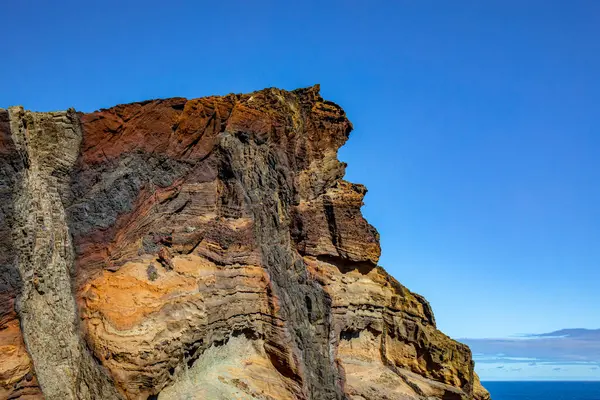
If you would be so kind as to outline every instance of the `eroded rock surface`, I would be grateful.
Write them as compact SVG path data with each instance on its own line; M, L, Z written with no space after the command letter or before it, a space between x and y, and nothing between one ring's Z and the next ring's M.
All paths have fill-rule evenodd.
M0 112L0 212L0 275L0 349L0 398L95 399L108 398L153 399L489 399L475 375L469 348L438 332L430 305L377 266L380 253L378 232L360 215L365 186L343 181L344 166L336 157L353 127L340 107L321 98L317 86L290 92L270 88L250 94L188 100L179 98L122 105L88 114L61 113L30 113L18 108Z

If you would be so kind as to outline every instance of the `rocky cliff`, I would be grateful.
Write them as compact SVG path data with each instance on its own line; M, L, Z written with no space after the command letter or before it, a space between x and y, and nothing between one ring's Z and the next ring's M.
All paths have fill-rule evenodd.
M380 252L378 232L360 215L366 187L343 180L345 165L337 160L337 150L347 141L352 126L341 107L320 97L317 86L289 92L272 88L249 94L188 100L177 98L122 105L88 114L74 112L34 113L15 107L0 112L0 399L367 399L489 399L474 373L470 350L437 330L431 308L424 298L409 291L377 265Z

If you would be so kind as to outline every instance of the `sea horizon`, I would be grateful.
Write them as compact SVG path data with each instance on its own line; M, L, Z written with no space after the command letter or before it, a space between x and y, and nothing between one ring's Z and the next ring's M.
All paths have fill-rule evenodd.
M528 381L519 380L521 381L483 381L482 383L489 392L492 400L600 400L600 380L574 381L575 380L566 381L562 380Z
M600 383L600 379L570 379L572 380L564 379L559 380L553 379L532 379L530 380L526 379L516 380L490 379L481 380L481 383L484 384L487 382L529 382L533 383L537 382L544 383L550 383L554 382L559 383L564 383L585 382L595 382Z

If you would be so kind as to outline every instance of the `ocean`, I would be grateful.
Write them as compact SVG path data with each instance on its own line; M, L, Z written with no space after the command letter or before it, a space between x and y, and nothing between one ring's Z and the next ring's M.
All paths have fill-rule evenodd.
M489 391L493 400L600 400L600 382L511 382L489 381L483 383L484 387Z

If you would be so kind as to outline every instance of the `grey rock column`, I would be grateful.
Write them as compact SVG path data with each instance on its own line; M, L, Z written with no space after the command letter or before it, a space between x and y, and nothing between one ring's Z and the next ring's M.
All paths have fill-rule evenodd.
M32 113L20 107L9 108L11 133L17 149L25 167L15 193L13 239L18 258L18 267L23 283L22 291L17 303L25 343L32 358L38 379L46 399L113 399L119 397L113 385L88 351L79 331L77 310L70 278L74 264L74 252L60 193L68 187L71 170L77 159L82 136L77 115L73 110L50 113Z

